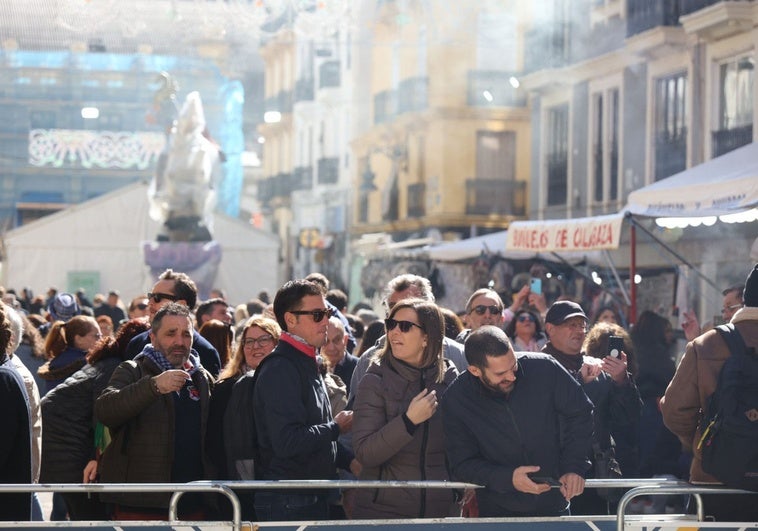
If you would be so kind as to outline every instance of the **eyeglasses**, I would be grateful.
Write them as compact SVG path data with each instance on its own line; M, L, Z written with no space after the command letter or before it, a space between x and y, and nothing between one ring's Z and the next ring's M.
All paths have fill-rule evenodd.
M502 313L502 310L498 306L494 305L487 306L483 305L478 305L473 307L469 313L475 312L479 315L484 315L489 309L490 315L498 315Z
M529 314L520 314L518 318L518 322L525 322L529 321L531 322L535 322L535 320L533 316Z
M743 304L733 304L735 305L726 306L721 309L721 314L725 313L729 311L735 310L743 307Z
M175 302L179 299L175 296L170 294L160 293L151 293L153 292L147 294L147 298L153 300L156 304L160 303L164 300L169 300Z
M331 308L321 309L305 311L307 310L292 310L288 312L297 315L311 315L315 323L321 322L325 317L330 317L334 315L333 311Z
M424 327L418 324L414 323L410 321L402 320L397 320L389 318L385 320L385 326L387 331L393 330L399 326L401 333L408 333L414 326L418 328L423 331L425 331Z
M256 347L260 348L264 348L268 346L275 341L274 337L270 335L264 335L257 338L248 338L244 339L243 344L243 349L251 349Z

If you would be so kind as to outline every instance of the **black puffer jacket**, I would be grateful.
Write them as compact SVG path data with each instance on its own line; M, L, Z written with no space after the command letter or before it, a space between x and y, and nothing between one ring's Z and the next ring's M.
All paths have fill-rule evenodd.
M40 482L45 483L81 483L83 478L83 470L89 460L94 459L94 433L96 422L93 413L95 401L106 386L113 372L121 360L117 357L108 357L98 361L93 365L86 365L52 390L42 400L41 405L43 426L42 435L42 461Z

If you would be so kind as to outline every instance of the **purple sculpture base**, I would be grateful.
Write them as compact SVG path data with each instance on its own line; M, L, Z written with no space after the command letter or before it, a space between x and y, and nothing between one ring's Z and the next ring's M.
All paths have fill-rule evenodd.
M159 276L167 269L185 273L197 284L199 300L206 299L214 285L222 255L221 245L216 241L204 242L161 242L151 241L143 243L144 262L149 267L153 281L156 282Z

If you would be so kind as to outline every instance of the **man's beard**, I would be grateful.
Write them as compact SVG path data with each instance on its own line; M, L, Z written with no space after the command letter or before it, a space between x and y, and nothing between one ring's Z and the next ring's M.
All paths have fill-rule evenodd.
M176 348L168 351L165 355L166 359L176 368L182 368L185 361L187 361L190 352L189 349Z
M507 389L503 389L503 384L498 385L490 381L486 375L486 373L482 371L481 376L482 376L481 380L484 386L494 392L505 395L509 394L513 390L515 382L508 382Z

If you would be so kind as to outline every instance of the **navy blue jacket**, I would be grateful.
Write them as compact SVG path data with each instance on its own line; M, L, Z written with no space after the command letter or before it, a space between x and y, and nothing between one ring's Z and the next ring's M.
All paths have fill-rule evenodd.
M258 379L255 386L253 404L261 462L256 464L256 478L270 480L301 479L336 479L339 428L332 418L329 399L315 359L287 343L284 335L275 349L258 368Z
M194 329L193 338L192 349L198 353L202 367L215 378L217 378L221 370L220 356L214 347L203 337ZM132 359L142 352L144 346L150 343L149 330L134 337L127 346L126 353L126 359Z
M513 390L507 395L494 392L483 386L479 379L467 371L461 374L443 395L441 403L447 455L452 480L475 483L487 487L476 492L481 517L505 516L514 513L530 516L554 516L567 508L567 503L556 487L541 495L526 494L515 490L512 481L513 472L518 466L535 465L542 467L538 475L559 478L568 472L583 476L589 467L587 457L591 447L593 424L591 403L575 379L552 357L537 353L517 353L519 365Z

